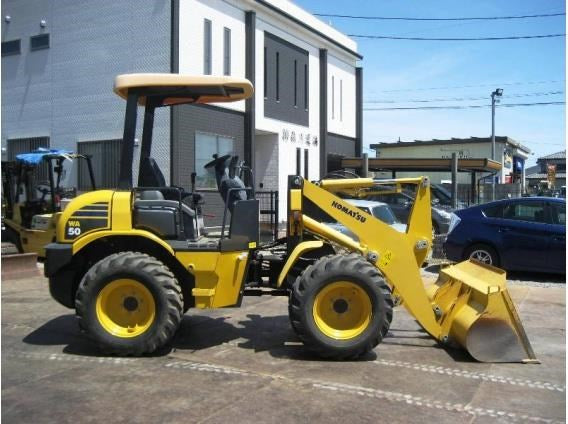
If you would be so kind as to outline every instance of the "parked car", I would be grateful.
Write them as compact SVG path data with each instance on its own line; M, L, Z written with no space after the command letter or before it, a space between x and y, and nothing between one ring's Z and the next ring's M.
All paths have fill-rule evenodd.
M453 212L449 232L444 248L447 258L456 261L472 258L508 270L565 273L566 259L566 243L565 239L566 225L566 199L542 197L507 199L476 206Z
M384 203L372 201L356 199L344 199L349 203L389 225L398 231L405 233L408 226L399 222L388 205ZM328 221L322 223L348 236L357 241L359 238L343 225L337 222L332 222Z
M408 192L402 190L402 192L390 194L377 194L367 197L367 199L388 204L398 220L402 223L407 223L411 208L414 201L414 196ZM432 226L434 234L443 234L447 233L449 227L452 209L435 201L432 202ZM434 193L433 189L430 193Z

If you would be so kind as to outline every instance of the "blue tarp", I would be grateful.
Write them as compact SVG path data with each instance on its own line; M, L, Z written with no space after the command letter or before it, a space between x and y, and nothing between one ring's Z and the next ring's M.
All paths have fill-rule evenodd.
M46 155L59 155L64 156L72 154L73 152L65 150L53 149L40 148L30 153L25 153L16 155L16 159L23 162L27 164L36 165L40 163Z

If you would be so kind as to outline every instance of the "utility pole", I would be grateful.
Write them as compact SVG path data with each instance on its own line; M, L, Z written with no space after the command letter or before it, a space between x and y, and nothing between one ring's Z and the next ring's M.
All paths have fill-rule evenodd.
M495 97L501 97L503 93L503 89L498 88L493 92L491 94L492 117L491 146L491 160L495 160L496 147L495 146L495 106L498 101ZM495 177L493 174L492 179L492 201L496 200L495 199L495 189L496 191L495 182Z

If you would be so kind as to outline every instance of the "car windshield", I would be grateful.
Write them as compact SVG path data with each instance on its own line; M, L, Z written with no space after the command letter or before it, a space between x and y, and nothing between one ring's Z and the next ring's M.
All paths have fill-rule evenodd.
M438 199L441 204L451 204L451 193L444 187L440 185L432 185L431 193L433 198Z
M384 205L380 205L372 207L372 215L383 222L390 225L396 223L396 219L391 210L388 206ZM369 213L368 208L360 208L362 209Z

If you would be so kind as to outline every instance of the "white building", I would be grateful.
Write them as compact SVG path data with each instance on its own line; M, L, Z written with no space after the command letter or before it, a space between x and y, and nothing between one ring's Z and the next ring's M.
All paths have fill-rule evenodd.
M7 158L41 145L89 153L94 156L96 177L101 187L115 187L118 174L118 153L123 129L124 102L111 92L116 74L134 72L168 72L194 74L229 75L248 78L256 86L253 99L232 104L208 105L185 105L157 112L152 153L170 184L189 188L191 172L198 172L197 189L214 189L202 166L214 154L235 153L255 169L255 189L285 192L288 174L299 174L314 180L326 174L328 161L337 156L360 156L362 140L362 68L357 65L361 59L354 41L289 1L281 0L109 0L61 2L3 0L2 65L2 148ZM221 199L215 192L205 197L210 204L221 204ZM285 196L280 196L280 216L284 218ZM78 178L79 187L85 185L82 173Z

